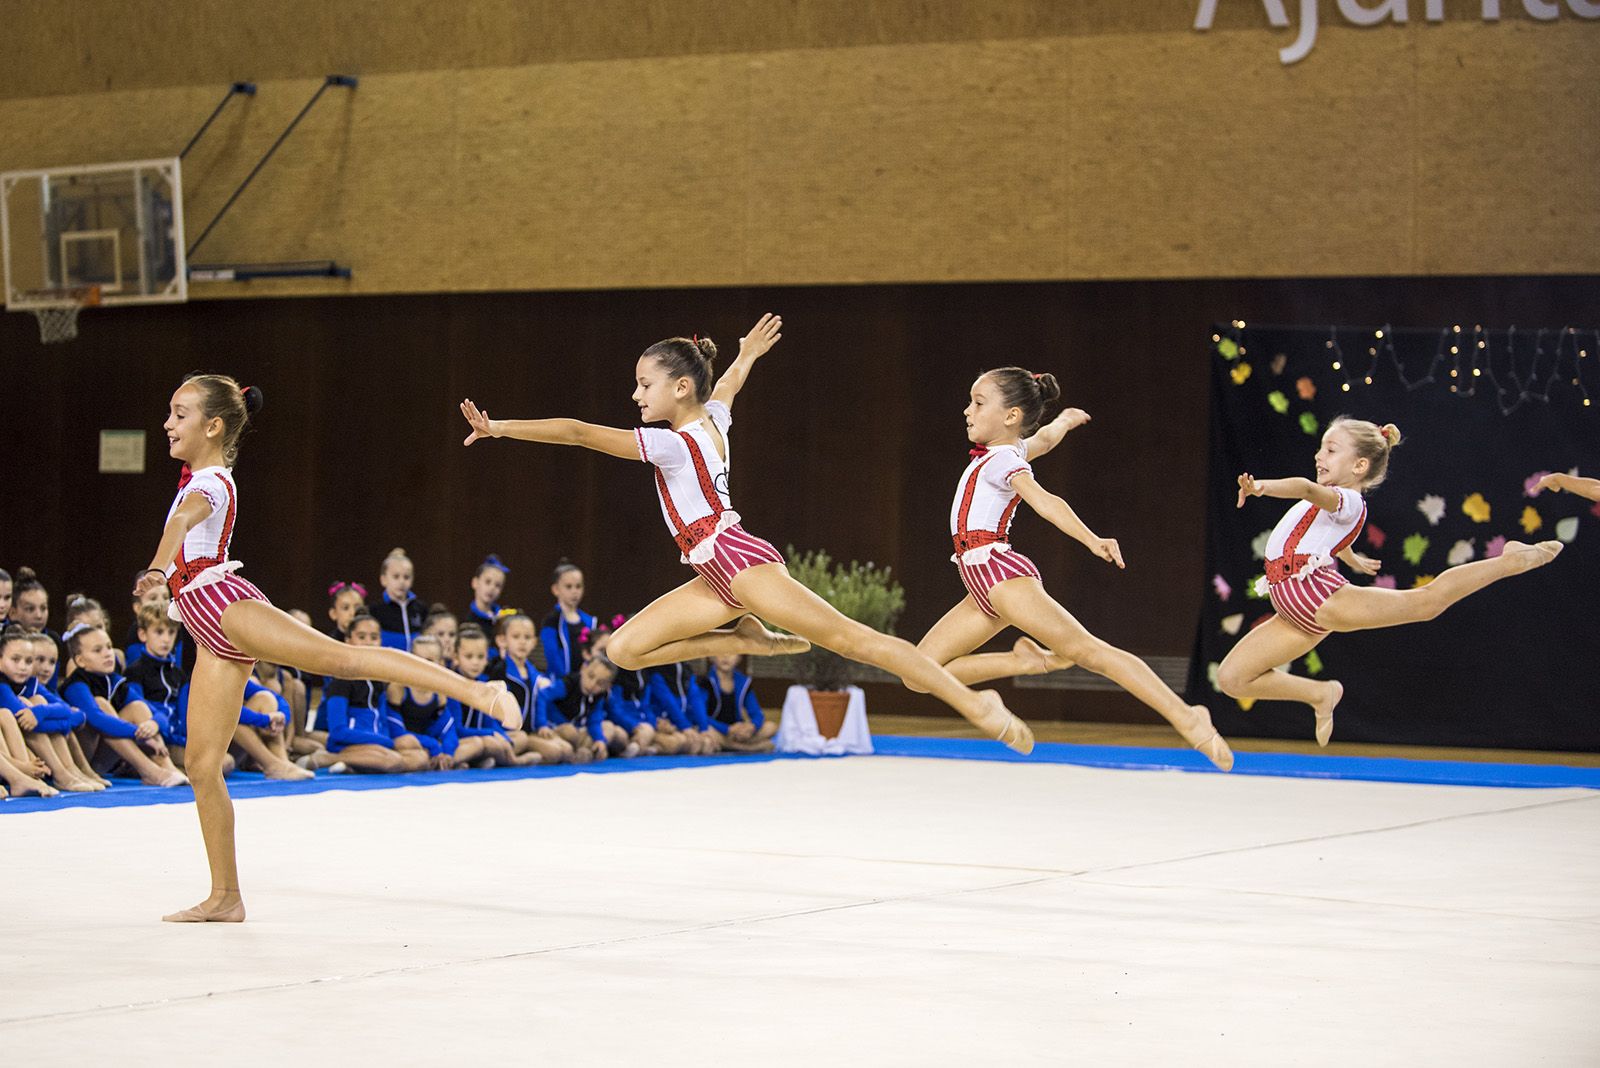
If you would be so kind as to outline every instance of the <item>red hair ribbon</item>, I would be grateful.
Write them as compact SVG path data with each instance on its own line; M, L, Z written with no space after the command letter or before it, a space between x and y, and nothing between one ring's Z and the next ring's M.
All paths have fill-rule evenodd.
M1043 375L1042 373L1033 373L1032 377L1036 382L1041 380Z
M698 333L692 335L692 343L698 344Z
M353 590L365 600L367 593L365 587L358 583L354 582L337 581L328 588L328 594L330 598L337 597L339 593L347 589Z

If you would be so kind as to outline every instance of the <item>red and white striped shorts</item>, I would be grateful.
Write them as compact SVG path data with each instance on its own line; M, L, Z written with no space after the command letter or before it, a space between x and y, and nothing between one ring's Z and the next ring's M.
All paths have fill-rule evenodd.
M1277 584L1269 586L1268 594L1277 615L1309 635L1321 636L1330 632L1316 623L1317 611L1333 592L1348 584L1348 580L1334 567L1323 567L1315 570L1305 577L1290 577Z
M967 590L984 614L992 618L1000 618L988 599L988 593L995 585L1013 578L1026 577L1043 580L1036 565L1026 556L1011 550L994 550L985 563L970 565L957 559L957 565L963 583Z
M754 566L770 563L785 563L783 556L772 544L743 530L741 525L735 524L722 531L715 539L715 550L712 558L702 564L690 564L694 569L711 587L722 601L731 608L742 610L746 607L735 598L731 586L734 577L744 570Z
M229 642L221 626L221 614L230 604L245 600L256 600L269 604L269 599L254 584L231 573L217 581L193 588L181 590L176 600L178 611L186 628L207 650L220 659L253 664L257 658L246 655Z

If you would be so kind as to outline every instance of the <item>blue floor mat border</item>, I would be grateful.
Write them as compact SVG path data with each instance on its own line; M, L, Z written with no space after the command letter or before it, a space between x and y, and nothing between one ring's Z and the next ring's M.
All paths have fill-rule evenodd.
M1237 752L1232 774L1443 785L1522 788L1600 787L1600 768L1553 765L1493 763L1307 754ZM1070 764L1102 768L1136 770L1167 770L1220 774L1199 752L1183 749L1040 743L1030 756L1021 756L995 743L980 740L903 736L874 736L876 755L949 759L971 759L1023 763Z
M1547 765L1442 761L1413 759L1237 752L1233 774L1263 776L1505 788L1600 788L1600 768ZM576 766L504 768L397 775L318 775L315 780L291 783L268 780L259 774L239 773L229 778L229 792L235 799L310 794L335 790L352 791L425 787L442 784L730 766L805 758L775 754L706 757L664 757ZM989 740L881 735L873 737L877 756L934 759L963 759L1026 764L1065 764L1111 769L1219 774L1198 752L1180 749L1041 743L1030 756L1020 756ZM100 793L63 795L55 799L11 798L0 803L0 815L79 808L108 808L155 804L183 804L192 801L191 789L151 787L127 780L117 780L114 788Z

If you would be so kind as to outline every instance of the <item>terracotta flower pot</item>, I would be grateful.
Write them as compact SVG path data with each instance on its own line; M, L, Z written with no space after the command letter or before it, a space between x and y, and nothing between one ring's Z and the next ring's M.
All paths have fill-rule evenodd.
M847 691L841 690L834 691L813 689L808 692L819 733L822 737L830 739L837 737L841 731L848 707L849 695Z

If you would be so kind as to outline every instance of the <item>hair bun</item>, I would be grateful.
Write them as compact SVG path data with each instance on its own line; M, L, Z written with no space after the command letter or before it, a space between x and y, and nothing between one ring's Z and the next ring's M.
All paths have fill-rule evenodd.
M1035 375L1035 380L1037 384L1043 401L1048 404L1058 400L1061 394L1060 386L1056 376L1048 372Z
M261 410L264 405L264 395L260 388L252 385L248 385L241 388L242 399L248 414L252 416Z
M691 343L697 348L702 358L709 364L714 364L717 357L717 347L710 337L702 337L696 336Z
M18 585L37 580L37 575L33 568L26 566L22 566L17 569L15 577Z
M1390 449L1401 443L1401 434L1397 426L1391 422L1380 427L1380 432Z

